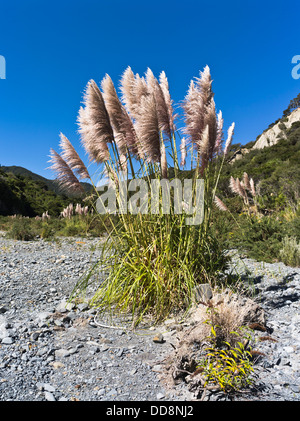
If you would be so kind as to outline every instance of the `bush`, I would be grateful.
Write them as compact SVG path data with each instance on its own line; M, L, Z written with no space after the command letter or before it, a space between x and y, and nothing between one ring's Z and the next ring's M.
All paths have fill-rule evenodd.
M10 238L17 240L26 241L34 240L38 233L31 225L31 223L30 219L25 218L20 218L14 219L12 225L8 231L6 235Z
M297 241L296 237L291 237L285 236L282 243L282 248L280 249L279 256L280 260L284 263L289 266L295 267L299 267L300 265L300 243L298 242Z

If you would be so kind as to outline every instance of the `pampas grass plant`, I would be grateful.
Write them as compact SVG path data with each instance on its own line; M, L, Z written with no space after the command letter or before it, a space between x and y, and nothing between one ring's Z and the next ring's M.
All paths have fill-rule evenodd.
M224 270L228 261L221 244L213 236L211 230L211 215L215 201L215 195L222 166L233 136L234 124L230 126L223 150L223 122L222 113L216 111L210 70L207 65L199 78L192 80L182 106L185 125L183 131L176 128L177 115L174 109L165 72L161 72L158 80L149 68L144 77L134 73L130 67L125 70L120 81L120 96L108 74L104 77L99 88L94 81L88 82L84 97L84 106L80 108L78 122L81 141L90 161L99 164L102 172L115 187L117 199L117 222L112 220L111 229L103 246L103 257L75 287L71 299L83 292L103 269L109 274L105 280L101 280L89 304L103 311L110 310L119 313L131 312L135 323L140 322L146 314L152 316L154 322L160 321L172 313L187 309L192 302L194 287L200 283L208 282L213 284L218 282L218 273ZM196 205L196 179L204 179L203 223L196 225L186 225L186 211L178 212L171 205L169 213L164 212L161 193L156 213L122 213L120 189L122 178L126 180L143 179L151 186L151 180L171 180L178 177L184 179L188 156L191 164L192 184L192 204ZM65 137L61 137L62 156L51 151L52 169L57 172L60 183L65 183L68 188L78 188L80 177L92 180L82 162ZM95 186L95 193L101 199ZM181 154L177 154L178 144ZM174 202L173 192L170 201Z

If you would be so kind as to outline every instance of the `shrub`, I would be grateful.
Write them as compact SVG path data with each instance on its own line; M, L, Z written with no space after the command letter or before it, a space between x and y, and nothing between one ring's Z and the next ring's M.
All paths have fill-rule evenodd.
M300 243L298 242L296 237L291 237L285 236L282 243L282 248L280 249L279 256L280 260L284 263L289 266L295 267L299 267L300 265Z
M17 240L28 241L33 240L38 234L38 232L32 227L29 219L20 217L21 218L14 219L14 220L11 226L6 235L10 238Z
M201 303L207 305L208 319L204 322L210 326L210 334L207 339L210 344L204 351L204 355L197 367L198 372L200 371L204 381L203 385L204 389L208 386L212 387L214 386L219 388L226 393L236 392L251 385L254 381L254 376L253 359L249 345L251 338L250 330L242 324L248 310L247 306L241 308L238 301L230 301L230 294L223 294L222 299L216 302Z

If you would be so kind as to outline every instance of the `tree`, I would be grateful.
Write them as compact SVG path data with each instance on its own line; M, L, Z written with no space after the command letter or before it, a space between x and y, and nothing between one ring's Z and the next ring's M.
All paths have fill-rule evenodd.
M295 98L291 100L289 105L287 109L283 111L283 117L286 117L291 114L291 112L300 107L300 92Z

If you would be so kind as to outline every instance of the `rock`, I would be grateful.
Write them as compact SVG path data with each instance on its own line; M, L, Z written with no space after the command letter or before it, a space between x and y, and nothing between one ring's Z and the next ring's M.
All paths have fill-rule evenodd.
M62 362L58 361L54 361L50 364L55 368L53 369L57 369L65 367L65 366Z
M70 356L70 351L65 349L59 349L55 351L55 357L58 358L64 358Z
M44 395L46 400L49 401L56 401L55 397L54 396L51 392L45 391Z
M164 343L165 341L162 334L161 333L157 334L157 335L153 337L153 342L158 343Z
M43 385L43 389L46 391L51 392L55 392L56 388L55 390L55 387L48 383L44 383Z
M206 284L202 284L195 287L193 293L194 291L194 298L196 302L197 302L201 301L206 302L212 298L213 297L213 293L211 287L207 282Z
M8 345L13 344L14 341L13 338L9 337L4 337L1 342L2 344L6 344Z
M58 312L64 313L69 311L75 308L75 304L74 303L70 303L65 299L63 299L55 309L57 313Z

